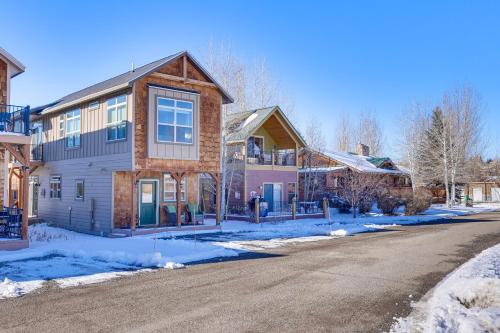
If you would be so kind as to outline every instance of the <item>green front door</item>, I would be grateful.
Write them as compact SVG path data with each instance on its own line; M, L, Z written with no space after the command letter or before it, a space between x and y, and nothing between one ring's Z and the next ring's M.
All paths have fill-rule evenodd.
M156 181L140 181L139 201L140 209L139 224L140 226L155 225L157 222L157 218L156 214L157 210L157 204L156 200L157 194L157 185Z

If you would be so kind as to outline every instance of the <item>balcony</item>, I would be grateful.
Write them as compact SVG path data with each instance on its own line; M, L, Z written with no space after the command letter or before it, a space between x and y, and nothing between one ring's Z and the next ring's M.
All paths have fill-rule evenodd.
M30 110L29 106L24 107L22 106L16 106L12 105L0 104L0 135L4 135L9 133L19 134L27 136L31 135L30 134L30 126L29 122Z
M296 149L280 149L282 150L264 151L259 153L249 152L247 158L247 164L252 165L263 165L286 166L296 166Z

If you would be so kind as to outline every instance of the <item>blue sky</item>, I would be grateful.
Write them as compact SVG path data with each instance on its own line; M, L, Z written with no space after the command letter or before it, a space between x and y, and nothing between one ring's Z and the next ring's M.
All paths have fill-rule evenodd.
M296 1L120 1L17 1L4 0L1 7L4 14L0 23L0 45L14 55L27 66L27 72L13 80L12 103L36 106L128 70L133 62L138 66L186 48L199 58L203 56L209 41L230 43L236 54L246 61L265 56L274 75L287 92L294 97L296 118L299 127L304 128L310 116L321 121L328 143L332 143L337 115L344 113L354 116L364 111L372 112L382 123L387 137L387 150L390 154L396 140L401 112L414 100L432 105L438 102L443 92L463 84L472 85L482 96L484 131L489 144L488 155L500 155L500 98L499 91L500 65L500 2L496 1Z

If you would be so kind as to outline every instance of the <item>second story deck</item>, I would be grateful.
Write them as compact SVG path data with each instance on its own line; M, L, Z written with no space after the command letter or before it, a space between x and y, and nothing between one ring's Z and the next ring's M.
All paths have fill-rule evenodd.
M0 104L0 143L29 144L31 139L30 138L31 131L30 130L30 106L19 106L3 104Z

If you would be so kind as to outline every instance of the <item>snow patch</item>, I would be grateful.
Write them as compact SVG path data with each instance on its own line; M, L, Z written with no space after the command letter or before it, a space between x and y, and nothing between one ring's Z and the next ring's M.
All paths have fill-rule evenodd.
M419 302L413 305L415 310L406 318L399 318L389 331L393 333L414 332L461 333L500 332L500 244L491 248L486 250L460 267L450 274L442 281Z
M44 282L43 280L37 280L25 282L19 282L13 281L6 277L0 284L0 299L10 298L13 297L18 297L24 294L29 293L33 291L42 287Z

